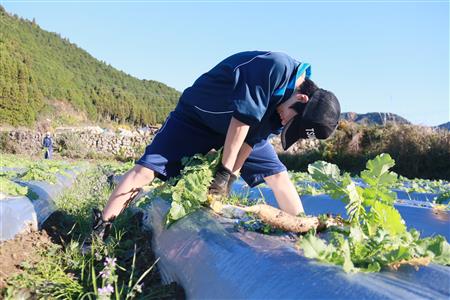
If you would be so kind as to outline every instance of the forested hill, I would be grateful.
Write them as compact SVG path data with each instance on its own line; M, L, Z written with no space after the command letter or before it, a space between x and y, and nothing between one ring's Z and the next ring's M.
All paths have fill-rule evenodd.
M179 92L159 82L150 80L139 80L96 59L88 53L74 44L56 34L43 30L33 21L26 20L11 15L0 5L0 122L4 124L19 125L33 125L38 115L42 112L48 111L52 100L61 100L70 102L75 109L86 114L91 121L113 120L137 125L161 123L178 100Z

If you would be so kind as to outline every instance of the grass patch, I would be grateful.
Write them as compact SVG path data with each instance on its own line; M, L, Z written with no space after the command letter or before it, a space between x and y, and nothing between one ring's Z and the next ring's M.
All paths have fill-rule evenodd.
M40 259L36 261L27 261L22 264L23 273L7 279L7 286L0 294L6 299L15 299L19 297L44 299L164 299L183 298L183 291L176 285L163 285L154 265L156 261L150 247L151 236L142 227L142 213L137 213L127 210L116 219L110 238L105 242L94 240L90 249L86 254L82 250L82 241L91 234L91 209L95 207L102 207L106 202L112 188L107 178L107 169L100 166L90 169L78 177L74 186L58 199L55 203L57 210L43 225L43 229L47 232L55 243L48 247L37 247L36 252Z

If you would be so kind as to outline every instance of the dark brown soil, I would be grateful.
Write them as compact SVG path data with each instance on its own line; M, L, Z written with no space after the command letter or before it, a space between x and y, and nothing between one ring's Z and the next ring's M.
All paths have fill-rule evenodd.
M31 263L39 262L40 256L36 250L46 249L53 243L59 244L63 246L71 239L70 229L74 226L75 223L72 217L66 215L62 212L56 211L43 223L41 231L20 235L11 240L0 243L0 290L6 287L6 279L22 271L20 266L22 262L27 261ZM136 229L135 231L126 233L123 240L126 241L123 247L119 247L117 255L120 263L127 266L131 263L134 252L130 245L137 244L136 263L136 271L142 274L148 267L152 265L156 259L150 246L151 236L148 232L142 230L142 213L137 213L132 216L127 225ZM143 295L159 299L185 299L184 289L175 283L167 285L163 285L157 267L146 276L143 282Z
M34 250L44 248L51 244L50 238L45 231L38 231L17 236L12 240L5 241L0 244L0 289L6 287L6 279L13 275L21 272L20 264L25 261L35 262L39 260L39 254Z

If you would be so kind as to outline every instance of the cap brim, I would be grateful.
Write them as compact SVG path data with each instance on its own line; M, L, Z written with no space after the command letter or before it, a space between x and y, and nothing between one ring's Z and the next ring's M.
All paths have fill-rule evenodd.
M285 151L293 145L300 138L298 134L299 133L298 129L299 121L301 120L301 116L297 115L288 122L283 128L281 135L281 140L282 146Z
M285 151L291 147L296 142L301 139L325 139L329 137L332 133L334 131L335 127L326 126L309 121L304 119L304 117L300 115L297 115L288 122L284 127L281 134L281 140L282 146Z

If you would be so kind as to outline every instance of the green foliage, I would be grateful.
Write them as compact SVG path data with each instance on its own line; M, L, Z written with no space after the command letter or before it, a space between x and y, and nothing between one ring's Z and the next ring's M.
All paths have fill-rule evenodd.
M397 175L389 170L395 163L388 154L382 154L367 162L367 169L361 172L361 177L365 182L367 186L364 188L356 186L347 172L341 177L339 168L335 165L326 162L320 161L310 165L308 169L313 179L321 183L323 190L333 198L341 200L346 203L347 213L352 224L367 226L368 230L379 226L393 234L405 231L406 229L400 215L392 206L396 199L396 193L389 190L391 186L397 179ZM366 212L366 207L370 208L369 212Z
M330 240L328 243L312 234L307 235L299 240L298 245L303 250L306 257L313 258L326 262L342 266L346 272L355 272L359 271L372 272L380 271L381 267L398 265L413 260L431 258L435 263L450 265L450 248L448 243L443 237L439 236L420 239L419 233L415 230L407 231L404 220L393 205L397 196L388 189L397 181L397 175L388 170L396 164L388 154L382 154L367 162L367 169L361 172L361 177L368 186L364 188L356 186L348 174L341 175L337 166L321 161L311 164L308 169L313 179L321 183L325 192L335 198L341 200L345 203L350 226L345 230L335 230L331 232Z
M411 193L415 192L420 193L431 193L442 194L446 192L450 191L450 182L443 180L431 180L415 178L416 179L411 179L401 176L400 177L401 183L392 186L406 192Z
M368 161L365 170L361 172L360 176L368 186L364 189L363 196L369 204L378 200L387 204L392 205L396 198L396 193L390 190L390 189L395 182L397 182L397 174L389 171L389 169L395 165L395 161L391 158L389 154L382 154Z
M120 162L114 161L110 161L102 164L102 168L105 172L117 175L121 175L125 173L131 169L135 166L135 162L134 161Z
M61 246L53 244L38 245L36 250L39 254L39 259L27 261L22 265L23 271L20 275L14 275L8 278L6 290L0 291L0 299L3 295L7 299L22 299L21 294L25 292L28 296L22 298L45 299L133 299L137 298L166 299L175 299L175 289L161 285L159 277L155 273L155 260L149 247L150 237L142 228L141 215L137 215L128 210L118 216L114 223L111 235L106 243L94 238L90 250L83 252L80 242L90 235L92 226L91 221L91 208L105 205L108 196L111 192L110 186L107 180L107 168L100 165L89 169L76 179L75 185L54 201L57 211L51 218L49 234L56 234L56 240L62 240L66 242Z
M181 171L179 176L170 179L163 183L158 181L153 184L153 188L150 194L142 200L139 201L139 206L144 206L156 198L160 198L171 202L171 207L166 216L166 225L169 226L176 221L194 212L200 208L208 205L208 189L213 179L214 173L221 159L221 151L211 152L205 155L197 154L191 157L186 157L181 160L184 167Z
M250 206L260 204L266 204L265 198L264 197L260 189L258 188L261 197L255 198L249 198L250 190L248 190L244 193L241 192L237 193L232 191L230 195L230 196L225 199L222 199L222 202L225 204L243 206Z
M24 196L28 194L28 187L21 186L18 184L10 180L3 176L0 176L0 194L3 194L13 196Z
M435 201L437 204L441 204L450 199L450 190L449 190L445 192L444 192L437 197L436 197Z
M6 154L2 153L0 157L0 167L15 168L26 168L34 163L29 157L18 155Z
M323 184L323 190L329 192L333 193L329 195L334 198L339 199L345 195L340 188L340 181L342 180L339 168L335 165L322 161L318 161L308 166L308 171L311 175L312 179Z
M170 187L171 199L172 197L171 207L166 218L166 224L168 225L181 218L195 211L208 203L207 194L209 186L213 179L214 172L220 162L221 156L221 151L214 153L209 153L205 155L196 154L192 157L183 159L182 163L184 167L175 185Z
M22 263L23 272L9 279L8 283L10 287L7 297L11 299L17 299L18 293L21 289L28 289L37 292L39 298L44 298L59 299L57 298L73 299L84 290L82 286L72 274L65 260L66 258L63 254L61 246L56 245L52 245L47 249L41 249L40 258L41 259L39 263L26 262Z
M66 170L72 168L69 164L61 161L49 160L43 160L45 161L40 161L29 166L28 170L19 176L20 179L26 181L44 181L52 184L56 184L57 182L56 174L59 173L63 175L66 174Z
M324 192L322 188L316 184L315 180L311 177L311 175L305 172L298 172L288 171L290 176L291 181L295 184L296 189L299 195L316 195L323 194Z
M63 100L72 104L78 111L85 112L92 121L111 120L122 123L141 124L152 124L161 123L169 112L174 108L179 96L179 92L157 81L139 80L121 71L116 70L111 66L94 58L88 53L57 34L48 32L43 30L33 22L18 18L7 13L4 9L0 9L0 119L2 123L14 125L32 125L35 121L38 114L48 110L48 101L54 99Z
M62 156L67 157L74 159L82 159L86 158L88 154L91 149L79 141L79 136L75 133L69 132L65 132L60 134L56 137L56 143L58 146L58 151Z
M256 217L252 214L246 214L245 218L239 219L237 223L235 223L235 228L238 230L243 230L261 233L262 234L273 234L282 233L282 230L281 230L263 222Z
M115 255L119 254L122 246L123 248L122 236L108 244L103 244L102 241L94 240L91 247L91 251L87 253L81 253L81 245L76 241L72 241L63 247L51 243L48 248L38 249L40 257L40 262L22 262L23 273L8 279L7 299L19 299L20 292L26 289L32 292L40 299L112 299L135 299L142 291L142 281L153 269L155 264L150 265L147 269L139 275L136 265L136 246L132 244L135 250L129 249L133 255L129 271L118 264L118 259ZM130 264L129 258L125 263Z
M334 232L330 244L312 234L309 234L299 240L298 244L303 250L306 257L342 266L345 272L378 272L383 267L394 265L401 262L405 262L418 258L429 257L436 263L444 265L450 265L450 251L449 245L442 236L432 237L421 239L418 232L414 230L396 235L391 235L382 229L378 229L373 237L369 238L359 227L350 227L350 234L345 234Z
M328 139L320 142L317 148L295 154L279 153L280 160L291 170L305 171L308 165L318 160L324 160L340 166L344 170L356 174L363 170L367 161L382 153L389 153L396 163L392 170L409 178L450 179L450 132L446 130L433 130L432 128L414 125L401 125L389 124L385 126L367 126L341 121L335 133Z

